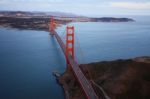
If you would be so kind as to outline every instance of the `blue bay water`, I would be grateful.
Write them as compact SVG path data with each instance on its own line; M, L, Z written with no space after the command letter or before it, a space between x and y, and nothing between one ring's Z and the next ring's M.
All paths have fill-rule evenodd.
M74 26L75 26L76 30L76 38L78 38L76 42L76 48L77 57L79 61L79 63L87 63L101 61L109 60L124 59L132 58L142 56L150 56L150 21L149 17L134 17L132 18L136 21L135 22L131 22L115 23L105 23L101 22L97 23L93 22L81 23L73 23L69 25ZM66 27L63 27L63 29L61 28L56 31L63 31L64 29ZM81 47L81 51L80 49Z
M65 59L63 54L57 42L54 38L50 36L48 32L41 31L25 30L8 29L4 28L0 28L0 99L63 99L64 97L63 89L57 83L55 77L53 77L52 72L57 70L63 73L66 67L65 64ZM98 61L108 60L123 59L132 58L140 56L150 56L150 19L147 17L141 18L135 17L136 22L118 23L97 23L93 22L79 23L72 23L69 25L74 25L76 30L75 29L76 41L76 53L79 63L88 63ZM65 30L65 26L64 26L57 29L60 36L64 36Z
M31 31L24 31L8 29L0 29L0 99L63 99L64 95L63 90L57 83L57 82L55 78L52 74L52 72L57 70L61 72L64 72L65 68L64 58L59 47L57 43L47 32Z

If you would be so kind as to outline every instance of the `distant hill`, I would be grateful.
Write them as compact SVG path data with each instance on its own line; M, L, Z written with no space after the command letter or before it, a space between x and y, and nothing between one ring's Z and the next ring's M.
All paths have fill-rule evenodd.
M56 12L31 12L15 11L0 11L0 27L8 27L20 29L27 29L40 30L44 30L48 31L48 26L50 19L50 17L54 17L54 18L58 25L59 24L58 26L65 24L67 24L71 22L131 22L135 20L128 18L120 18L108 17L96 18L92 18L84 16L75 15L70 13Z
M59 12L32 12L18 11L0 11L0 17L4 16L2 17L6 16L4 17L8 16L6 17L49 17L53 16L58 17L79 17L77 15L69 13Z
M53 17L58 19L67 20L71 20L75 22L127 22L134 21L133 19L129 18L119 18L109 17L93 18L84 16L76 15L71 13L59 12L33 12L17 11L0 11L0 17L8 17L23 18L48 18Z
M127 18L121 18L107 17L104 17L100 18L92 18L91 20L95 22L124 22L135 21L133 19Z
M124 60L106 61L80 65L80 67L82 71L85 75L88 80L94 82L93 87L95 89L98 96L102 97L103 98L100 99L150 99L150 57L146 56L148 57L140 57L133 59ZM62 85L66 92L67 90L69 95L69 99L85 99L84 94L80 86L76 80L73 73L68 70L63 74L63 75L59 77L59 81ZM103 97L102 96L102 91L100 90L103 90L103 94L104 94L105 98Z

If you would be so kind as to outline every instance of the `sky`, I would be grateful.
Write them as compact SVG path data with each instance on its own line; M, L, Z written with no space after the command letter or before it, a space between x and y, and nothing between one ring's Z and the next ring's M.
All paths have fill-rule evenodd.
M40 11L49 12L53 12L57 11L58 12L62 12L73 13L79 15L93 16L114 15L150 15L150 0L0 0L0 11L21 11Z

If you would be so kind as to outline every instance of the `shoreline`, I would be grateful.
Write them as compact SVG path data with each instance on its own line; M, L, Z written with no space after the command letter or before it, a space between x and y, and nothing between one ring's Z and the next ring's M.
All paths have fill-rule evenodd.
M13 28L21 30L31 30L44 31L48 31L49 29L49 24L50 18L31 18L33 17L29 18L23 18L19 17L21 18L11 17L0 17L0 27L11 28ZM55 19L56 25L56 27L61 27L59 26L67 24L71 22L70 20L61 20Z
M49 30L49 26L50 16L49 18L47 17L28 17L30 18L22 17L6 17L2 16L4 17L0 17L0 27L17 28L15 29L24 30L34 30L47 31ZM108 23L112 22L116 23L121 22L134 22L134 20L129 18L116 18L110 17L94 18L86 18L82 17L84 18L77 17L77 18L68 19L66 18L54 19L56 23L57 26L55 27L57 27L68 24L72 22L108 22Z

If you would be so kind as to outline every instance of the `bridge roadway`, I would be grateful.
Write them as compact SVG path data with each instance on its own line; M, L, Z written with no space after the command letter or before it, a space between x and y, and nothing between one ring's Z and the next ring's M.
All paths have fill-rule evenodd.
M68 59L72 69L75 75L83 90L85 94L87 99L99 99L94 90L90 82L88 81L79 67L79 64L78 66L77 61L76 63L70 54L68 58ZM51 31L50 31L56 38L59 44L62 49L63 52L66 56L66 52L65 48L66 48L64 43L60 37L55 30Z

